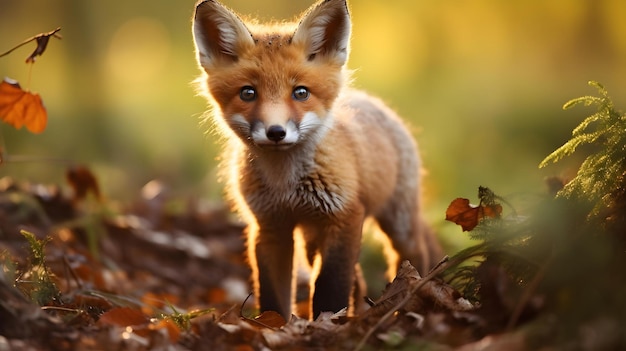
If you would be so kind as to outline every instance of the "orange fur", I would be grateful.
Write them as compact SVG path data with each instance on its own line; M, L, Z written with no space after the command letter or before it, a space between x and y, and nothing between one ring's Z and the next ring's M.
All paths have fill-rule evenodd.
M262 310L273 310L290 317L293 292L294 231L297 227L303 234L309 264L319 255L321 262L319 272L315 280L312 307L313 317L324 311L336 311L347 306L360 250L363 222L368 215L374 217L401 259L408 259L422 271L431 267L440 249L419 216L419 190L420 162L415 143L399 118L379 100L364 93L347 88L349 75L345 65L349 51L350 21L345 0L328 0L317 3L297 23L278 26L247 26L232 12L214 0L197 3L193 29L199 63L205 73L201 79L214 106L213 118L220 134L226 137L224 163L229 196L248 224L248 253L254 276L255 288Z

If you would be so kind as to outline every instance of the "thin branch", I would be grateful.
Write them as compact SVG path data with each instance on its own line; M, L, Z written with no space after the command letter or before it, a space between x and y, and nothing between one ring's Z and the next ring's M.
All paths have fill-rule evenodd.
M32 41L37 41L37 47L33 53L27 57L26 62L34 62L35 57L41 55L46 49L49 38L53 36L58 39L63 39L58 33L61 29L61 27L59 27L54 30L46 33L41 33L25 40L7 51L1 54L0 53L0 57L4 57L17 49Z
M377 330L384 324L394 315L407 304L416 293L420 289L428 282L445 270L449 266L447 263L450 257L445 256L439 263L406 294L403 299L378 320L378 321L373 327L368 330L354 350L357 351L362 350L367 341L373 334Z

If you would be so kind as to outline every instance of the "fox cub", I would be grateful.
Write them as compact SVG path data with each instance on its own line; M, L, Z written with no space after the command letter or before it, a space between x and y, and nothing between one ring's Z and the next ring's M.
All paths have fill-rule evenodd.
M265 25L244 22L235 14L215 0L198 2L193 21L193 31L198 62L204 73L199 81L213 107L213 122L225 142L223 160L228 193L237 209L247 222L248 254L253 273L256 294L262 311L274 310L287 318L291 317L294 286L294 230L302 233L307 261L318 268L312 289L312 313L314 318L324 311L338 311L348 306L361 244L363 221L371 215L386 234L401 261L407 259L424 274L438 258L439 246L419 215L420 161L415 142L395 113L371 96L348 88L349 73L345 66L348 57L351 26L346 0L325 0L313 5L297 23Z

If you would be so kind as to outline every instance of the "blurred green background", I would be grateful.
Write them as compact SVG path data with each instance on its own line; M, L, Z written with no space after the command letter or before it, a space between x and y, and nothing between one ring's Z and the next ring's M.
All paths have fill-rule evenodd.
M596 79L605 85L620 108L626 105L626 2L622 0L540 0L509 1L495 0L396 0L392 1L354 0L349 3L354 21L350 68L355 69L355 85L382 97L413 125L427 171L424 194L426 216L450 242L463 242L459 227L444 221L447 204L456 197L466 197L475 201L478 185L489 187L521 210L528 200L544 192L543 178L548 175L570 175L576 170L579 157L572 157L562 165L540 170L536 166L549 153L568 139L571 129L592 111L579 110L561 111L562 104L571 98L595 93L585 82ZM198 75L190 29L194 1L0 0L0 53L29 37L62 26L62 40L52 39L47 50L31 69L23 60L36 46L32 44L0 59L0 74L19 80L23 86L41 94L49 113L48 129L39 136L0 125L5 153L44 159L61 159L90 166L99 178L106 197L125 203L132 201L146 182L158 178L167 184L175 196L219 199L221 191L214 178L218 148L213 137L199 123L206 104L189 83ZM281 0L265 1L223 0L232 9L263 19L290 19L308 7L311 2ZM0 174L47 183L63 182L65 164L41 159L34 162L6 163L0 167Z

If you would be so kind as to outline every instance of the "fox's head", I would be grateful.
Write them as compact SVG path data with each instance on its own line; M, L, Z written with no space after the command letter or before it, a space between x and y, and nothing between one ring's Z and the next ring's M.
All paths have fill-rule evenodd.
M206 74L201 79L218 110L216 114L237 136L250 145L264 149L279 150L303 143L308 140L316 140L329 128L332 121L329 112L344 83L347 74L344 68L349 53L350 21L346 0L325 0L311 7L302 17L298 23L266 26L247 25L235 14L215 0L204 0L197 4L193 22L193 30L198 62Z

